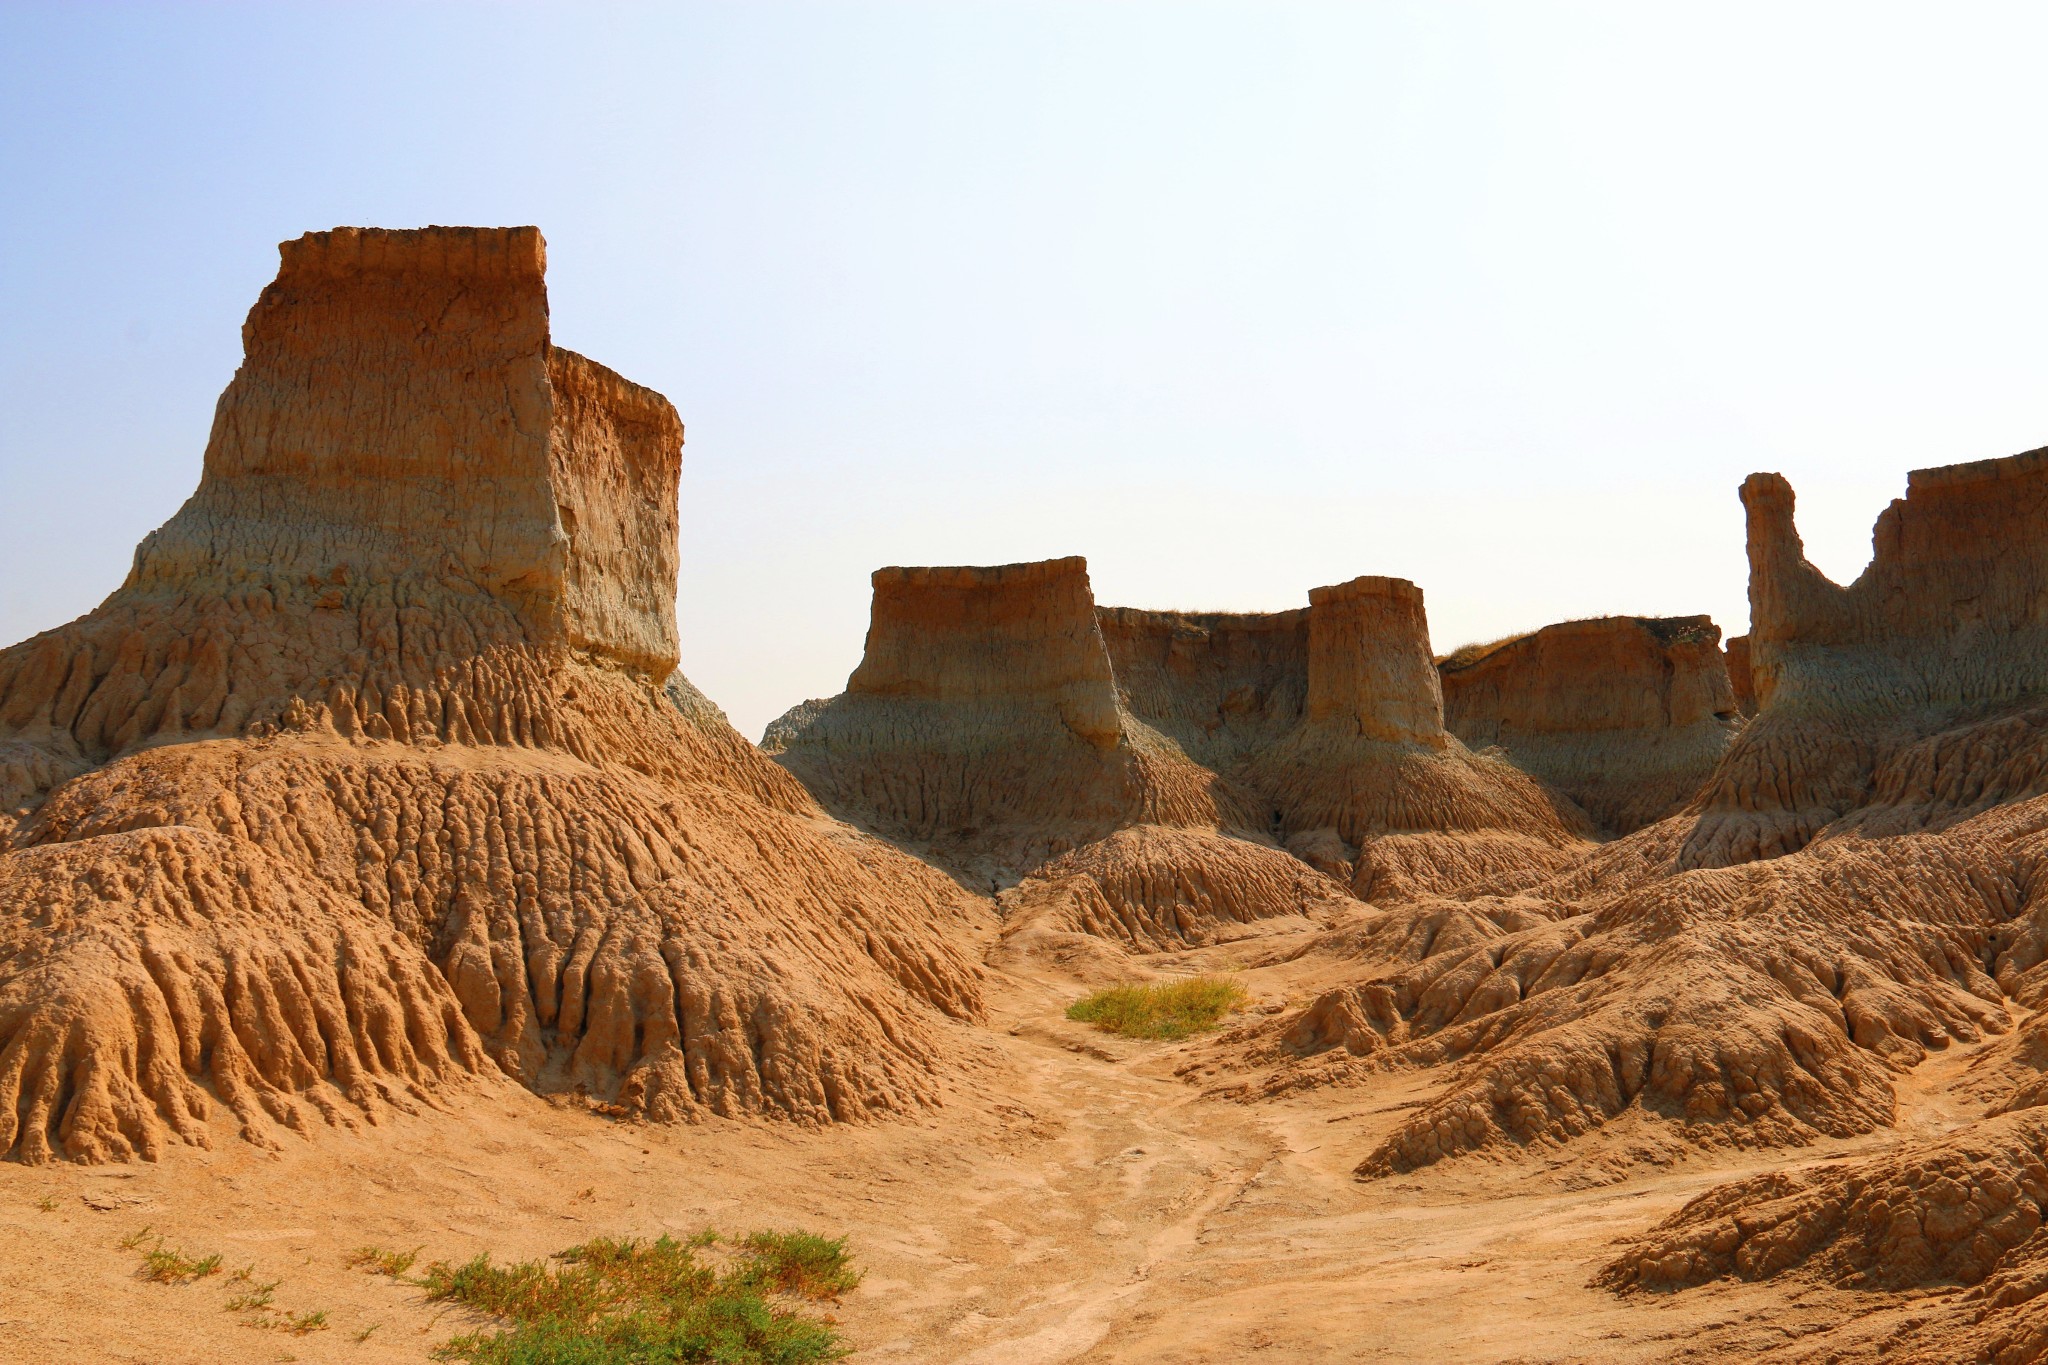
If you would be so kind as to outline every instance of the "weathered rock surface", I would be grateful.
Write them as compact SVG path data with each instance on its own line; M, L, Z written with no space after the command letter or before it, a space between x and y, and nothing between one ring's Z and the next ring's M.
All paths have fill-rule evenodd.
M1730 638L1725 645L1724 657L1738 713L1745 718L1755 715L1757 702L1750 661L1749 637L1744 635Z
M1367 900L1400 900L1491 876L1538 878L1579 856L1590 827L1576 806L1503 760L1472 753L1444 728L1442 698L1420 589L1404 580L1369 576L1310 591L1307 675L1301 718L1286 733L1248 757L1231 775L1268 802L1282 836L1292 841L1333 838L1349 848L1354 893Z
M1217 1056L1208 1070L1256 1073L1221 1087L1238 1096L1271 1093L1398 1068L1454 1066L1445 1089L1364 1156L1362 1176L1392 1175L1468 1154L1506 1156L1584 1143L1583 1161L1611 1170L1701 1147L1764 1147L1867 1132L1893 1122L1896 1076L1944 1048L2004 1034L2013 1026L2006 1000L2047 995L2043 859L2048 853L2048 711L2033 694L2028 657L2008 640L2029 630L2025 599L2039 551L2038 526L1971 510L1971 500L2024 504L2039 465L2029 456L1992 471L1915 476L1914 495L1880 522L1880 559L1851 598L1785 559L1787 527L1769 479L1750 480L1759 715L1727 751L1701 800L1534 883L1518 876L1464 882L1453 899L1419 898L1322 946L1380 965ZM2017 1104L2036 1102L2048 1046L2026 1034L2010 1051ZM2004 540L1952 554L1921 522L1937 508L1951 530L1978 526ZM1954 610L1974 592L1997 621L1979 632ZM1891 604L1878 625L1858 615L1866 598ZM1636 689L1646 719L1666 705L1657 693ZM1805 596L1786 607L1788 573Z
M450 1075L498 1069L537 1089L575 1088L654 1117L766 1111L816 1121L912 1107L938 1098L946 1018L978 1011L978 974L961 941L984 912L937 873L825 819L804 793L677 678L673 603L680 424L667 400L549 342L541 236L531 228L337 231L293 241L244 329L245 360L219 405L198 492L139 548L129 580L89 616L0 653L0 781L10 810L0 867L0 1146L22 1158L152 1155L170 1138L199 1141L209 1092L257 1135L261 1113L289 1126L424 1094Z
M1599 1283L1621 1292L1682 1289L1726 1277L1753 1281L1792 1277L1863 1290L1936 1292L1928 1307L1882 1339L1826 1350L1826 1358L1841 1361L1902 1361L1922 1365L2026 1365L2048 1354L2048 1242L2040 1233L2048 1207L2048 1113L2029 1108L1851 1165L1799 1172L1775 1172L1717 1187L1634 1240L1599 1274Z
M1701 790L1740 727L1737 702L1715 624L1707 617L1652 618L1612 617L1550 625L1471 659L1450 658L1441 665L1446 727L1472 748L1501 747L1512 762L1566 793L1609 833L1627 834L1676 812Z
M762 746L835 814L891 838L912 841L977 883L1008 883L1050 857L1122 828L1143 825L1215 827L1244 820L1243 802L1218 779L1121 710L1083 559L1075 558L997 567L889 568L875 572L873 616L863 659L839 697L804 703L770 725Z
M1159 951L1224 942L1290 919L1299 927L1310 927L1358 906L1339 883L1285 852L1241 838L1206 830L1141 827L1120 831L1050 861L1005 896L1005 939L1028 933L1087 933L1118 942L1135 951Z
M1906 497L1892 503L1875 524L1873 561L1853 585L1840 588L1805 560L1794 522L1792 489L1779 475L1754 474L1743 486L1751 569L1750 668L1759 711L1705 794L1705 812L1685 851L1687 866L1715 866L1795 851L1844 814L1883 800L1883 773L1940 733L1999 709L2022 706L2048 688L2048 529L2048 450L1911 473ZM2005 767L1990 792L1969 790L1980 779L1960 775L1953 755L1947 773L1928 773L1938 809L1953 810L2025 794L2027 782Z
M1210 925L1295 916L1299 893L1269 894L1264 874L1222 876L1191 917L1175 886L1207 884L1223 870L1264 866L1276 843L1360 896L1404 897L1485 877L1537 879L1580 855L1588 825L1573 805L1504 761L1473 755L1446 732L1420 591L1404 581L1370 577L1312 592L1307 610L1265 615L1096 610L1080 559L1001 567L879 571L866 654L843 696L800 706L770 726L763 745L836 814L917 847L977 885L1039 877L1013 904L1066 907L1048 916L1140 946L1161 947L1160 925L1201 942ZM1092 891L1078 889L1076 868L1047 862L1076 849L1093 872Z
M1097 614L1119 692L1126 709L1180 745L1196 761L1221 772L1231 771L1253 754L1279 740L1301 720L1308 696L1309 610L1268 613L1188 613L1104 607Z

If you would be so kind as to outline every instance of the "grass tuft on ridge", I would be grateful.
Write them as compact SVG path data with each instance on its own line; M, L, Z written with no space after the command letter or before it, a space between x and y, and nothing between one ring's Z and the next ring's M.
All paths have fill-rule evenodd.
M1122 1036L1146 1039L1177 1039L1216 1027L1226 1015L1244 1006L1250 997L1242 985L1230 977L1201 976L1168 982L1117 986L1092 993L1068 1007L1066 1017Z

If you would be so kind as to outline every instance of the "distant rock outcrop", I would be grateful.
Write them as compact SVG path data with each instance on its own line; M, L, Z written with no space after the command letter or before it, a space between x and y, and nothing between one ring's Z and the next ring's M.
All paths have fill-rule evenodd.
M1441 666L1446 726L1475 749L1499 745L1512 762L1568 794L1609 833L1626 834L1676 812L1703 787L1740 727L1735 697L1719 642L1720 631L1707 616L1667 618L1609 617L1550 625L1472 658L1448 658Z
M1682 813L1602 846L1547 881L1517 884L1511 897L1468 883L1453 901L1416 900L1331 946L1371 940L1367 956L1409 963L1327 992L1242 1051L1247 1064L1275 1066L1256 1086L1269 1093L1367 1071L1458 1063L1448 1088L1388 1132L1357 1168L1365 1178L1408 1172L1449 1159L1590 1144L1580 1161L1611 1170L1689 1148L1774 1146L1867 1132L1895 1121L1894 1078L1937 1051L2010 1032L2009 996L2029 1005L2048 996L2048 847L2042 836L2048 792L2048 652L2040 637L2048 595L2048 462L2033 456L1914 475L1909 496L1879 520L1876 561L1852 589L1835 588L1800 558L1783 480L1757 475L1742 490L1751 518L1753 666L1759 710ZM1845 1227L1835 1195L1778 1209L1764 1189L1731 1240L1724 1218L1680 1218L1615 1283L1685 1283L1744 1266L1738 1246L1794 1263ZM1944 1231L1913 1250L1938 1278L1966 1260L1978 1276L2010 1241L1982 1253ZM2044 1048L2034 1036L2011 1051L2022 1077L2011 1106L2038 1103ZM1668 691L1634 687L1643 719L1666 711ZM1804 1225L1791 1249L1763 1231L1787 1216ZM1542 662L1545 631L1511 646ZM1713 640L1702 632L1697 669L1708 671ZM1948 1195L1911 1199L1952 1214ZM1525 715L1539 719L1561 705L1537 700ZM1868 1263L1864 1250L1843 1246L1844 1263ZM1483 700L1493 715L1507 710L1498 691ZM1878 1228L1881 1209L1850 1214ZM2002 1186L1985 1217L2010 1203Z
M864 659L840 697L803 704L770 726L762 744L836 814L917 846L976 882L1004 883L1119 830L1171 827L1286 847L1362 896L1403 897L1488 875L1540 877L1577 855L1589 826L1577 809L1504 761L1474 756L1446 732L1419 589L1401 580L1369 577L1312 592L1308 609L1274 614L1193 614L1094 607L1080 559L983 569L885 569L876 574L874 614ZM1161 886L1151 873L1100 879L1103 886ZM1152 922L1169 912L1154 897L1128 914ZM1223 919L1261 919L1271 911L1240 906L1222 911ZM1180 837L1171 849L1193 856L1199 841ZM1226 860L1256 856L1236 848L1211 853Z
M1096 615L1084 559L1072 558L997 567L887 568L875 572L871 623L863 658L840 697L801 704L769 726L762 748L795 774L829 810L892 838L912 841L978 883L1003 884L1052 856L1132 824L1206 826L1241 824L1245 814L1231 792L1122 710Z
M1405 580L1370 576L1311 590L1308 610L1277 614L1257 630L1246 617L1222 618L1225 628L1183 644L1180 677L1190 681L1170 690L1134 685L1127 692L1144 719L1177 737L1215 715L1214 733L1231 737L1201 749L1265 804L1277 833L1298 853L1348 882L1363 899L1400 899L1489 876L1539 876L1576 856L1589 829L1581 812L1505 762L1469 753L1444 727L1442 698L1420 589ZM1172 704L1157 714L1141 709L1156 697ZM1218 688L1204 697L1189 684L1200 679Z
M1851 812L1881 805L1888 813L1861 818L1907 829L2042 788L2048 777L2036 769L2028 737L2016 754L1969 753L1968 762L1940 735L2041 698L2048 680L2048 449L2011 457L1912 472L1906 498L1894 501L1876 522L1871 563L1853 585L1838 587L1806 560L1794 522L1792 489L1780 475L1754 474L1742 486L1751 566L1749 658L1758 711L1707 793L1706 814L1684 854L1688 866L1713 866L1790 853Z
M818 1121L915 1106L936 1097L943 1017L978 1011L978 970L956 941L984 913L941 876L851 831L831 831L800 787L735 734L673 674L676 492L683 429L667 400L549 342L541 235L533 228L318 232L282 245L282 267L244 326L245 361L218 406L198 492L138 549L128 580L89 616L0 653L0 1152L28 1158L153 1156L168 1137L205 1142L210 1092L250 1135L424 1101L451 1078L497 1069L538 1090L575 1090L652 1117L759 1111Z
M1128 710L1180 745L1196 762L1226 772L1279 739L1300 721L1308 699L1309 612L1306 608L1276 613L1196 613L1105 607L1097 613L1119 691Z

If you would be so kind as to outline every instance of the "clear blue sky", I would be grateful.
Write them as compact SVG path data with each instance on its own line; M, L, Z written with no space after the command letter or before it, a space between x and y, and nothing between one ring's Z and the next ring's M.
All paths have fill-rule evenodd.
M1747 615L1737 483L1755 468L1791 477L1814 559L1845 580L1867 560L1870 522L1911 469L2048 444L2048 109L2039 96L2048 11L2038 6L1390 4L719 4L0 5L0 642L87 611L121 580L133 545L195 486L213 402L238 360L238 326L289 236L338 224L537 223L549 238L555 338L671 395L686 419L680 612L685 670L752 736L789 704L839 690L859 655L872 567L1088 555L1104 603L1272 610L1301 604L1309 587L1370 571L1423 584L1438 648L1583 614L1711 612L1734 634Z

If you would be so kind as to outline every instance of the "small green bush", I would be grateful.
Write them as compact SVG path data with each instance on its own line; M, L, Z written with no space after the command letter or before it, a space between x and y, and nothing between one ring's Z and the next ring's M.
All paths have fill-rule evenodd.
M1119 986L1096 992L1070 1005L1065 1016L1126 1037L1149 1039L1179 1039L1217 1026L1226 1015L1243 1007L1249 997L1243 986L1231 977L1200 976L1169 982Z

